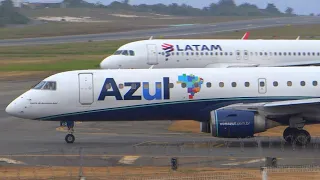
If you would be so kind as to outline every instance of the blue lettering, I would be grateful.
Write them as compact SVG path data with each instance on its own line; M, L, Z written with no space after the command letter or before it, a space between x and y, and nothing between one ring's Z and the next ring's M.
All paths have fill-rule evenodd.
M182 51L184 50L180 48L179 45L176 45L177 52L178 51Z
M106 78L106 79L102 88L99 96L98 101L104 101L106 96L113 96L118 100L142 100L142 96L138 95L134 96L133 94L138 91L141 85L141 82L124 82L124 86L129 87L131 87L126 93L122 98L122 96L118 88L116 83L113 78ZM162 98L162 83L160 82L155 82L155 91L154 95L150 95L149 82L143 82L143 87L142 94L144 99L147 100L161 100ZM169 77L164 77L163 80L163 99L170 99L170 90L169 83L170 85L169 78Z
M190 45L186 45L185 50L186 52L188 50L193 51L192 47Z
M101 91L98 99L99 101L103 101L104 100L106 96L113 96L117 99L115 100L123 100L116 83L115 82L113 78L107 78L105 81ZM108 91L108 89L109 87L110 89L110 85L112 87L112 91ZM106 87L108 86L108 88Z
M210 51L208 47L205 45L203 45L201 51Z
M222 49L220 45L211 45L211 51L218 50L222 51Z
M194 45L192 46L196 47L196 51L199 51L198 47L201 45Z
M133 96L134 93L139 89L141 84L139 83L141 82L127 82L123 85L128 86L132 87L131 88L124 96L124 100L141 100L141 96Z
M161 82L156 82L155 85L156 83L156 87L155 94L154 95L150 95L149 83L147 82L143 82L143 97L147 100L152 100L156 99L157 100L161 100L162 98L162 87Z

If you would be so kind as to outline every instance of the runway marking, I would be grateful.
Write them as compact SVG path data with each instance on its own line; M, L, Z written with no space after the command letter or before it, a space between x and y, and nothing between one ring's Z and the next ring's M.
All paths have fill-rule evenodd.
M154 141L147 141L139 143L133 145L133 146L137 146L149 143L152 143Z
M261 158L263 159L256 159L247 161L239 162L230 163L224 164L220 164L223 165L230 166L234 166L246 164L250 164L259 162L264 161L265 161L265 158Z
M21 161L17 161L12 159L6 158L0 158L0 162L5 162L11 164L25 164L25 163Z
M120 159L118 163L123 164L132 164L141 156L124 156L124 157Z
M213 146L213 147L218 148L223 146L225 145L221 143L219 144Z

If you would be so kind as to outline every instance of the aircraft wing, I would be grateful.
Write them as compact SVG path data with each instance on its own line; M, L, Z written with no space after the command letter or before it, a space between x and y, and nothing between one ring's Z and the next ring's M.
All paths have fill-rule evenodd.
M227 110L241 110L254 111L258 111L263 114L272 116L277 116L297 114L304 114L307 116L313 115L311 116L317 115L318 117L318 110L320 107L320 98L310 98L306 99L295 100L277 101L272 102L252 103L240 103L234 104L220 108L220 109Z

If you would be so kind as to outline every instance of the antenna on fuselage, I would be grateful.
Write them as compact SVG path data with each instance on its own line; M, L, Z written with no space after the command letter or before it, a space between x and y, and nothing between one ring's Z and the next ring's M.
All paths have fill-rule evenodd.
M300 38L300 36L298 36L296 40L299 40Z
M154 65L153 65L148 69L153 69Z

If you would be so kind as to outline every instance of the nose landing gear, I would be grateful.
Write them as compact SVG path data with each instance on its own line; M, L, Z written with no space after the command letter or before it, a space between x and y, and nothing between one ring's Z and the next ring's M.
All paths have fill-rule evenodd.
M73 135L74 131L74 121L67 121L68 134L66 135L65 140L67 143L73 143L75 140L75 136Z

